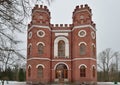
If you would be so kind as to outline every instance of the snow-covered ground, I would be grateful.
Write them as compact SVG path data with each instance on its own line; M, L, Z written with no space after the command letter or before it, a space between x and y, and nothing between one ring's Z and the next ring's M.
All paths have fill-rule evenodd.
M120 85L120 82L117 82L117 84L114 84L114 82L99 82L96 84L101 85Z
M20 82L14 81L10 81L6 82L5 80L4 85L26 85L26 82ZM119 84L114 84L114 82L98 82L98 85L120 85L120 82L117 83ZM1 85L2 85L1 81L0 84Z
M26 85L26 82L22 82L12 81L6 81L5 80L4 85ZM0 82L0 85L2 85L2 82Z

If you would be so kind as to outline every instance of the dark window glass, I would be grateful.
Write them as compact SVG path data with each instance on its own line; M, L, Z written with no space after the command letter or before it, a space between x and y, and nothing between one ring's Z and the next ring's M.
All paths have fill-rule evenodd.
M80 55L84 55L86 52L86 45L85 44L81 44L80 47Z
M38 46L38 52L39 54L43 54L44 52L44 48L43 44L40 43Z
M28 77L32 76L31 75L31 68L29 66L28 71Z
M86 70L85 66L81 66L80 69L80 77L86 77Z
M58 56L62 57L65 56L65 42L62 40L61 39L58 43Z
M94 45L92 45L92 57L95 57L96 55L96 53Z
M43 77L43 68L44 67L40 66L38 68L38 77Z
M32 46L30 45L28 49L28 57L31 56Z
M56 72L56 78L62 79L63 78L67 78L68 76L68 71L66 65L62 64L59 64L56 68L55 74Z
M95 67L93 67L93 77L95 77Z

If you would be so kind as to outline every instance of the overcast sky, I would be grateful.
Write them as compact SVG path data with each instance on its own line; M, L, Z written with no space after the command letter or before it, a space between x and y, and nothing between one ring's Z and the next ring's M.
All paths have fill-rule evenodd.
M84 4L88 4L92 10L93 17L93 21L96 23L97 35L97 53L101 52L102 51L107 48L112 48L113 51L120 51L120 0L55 0L50 4L52 5L48 6L49 9L51 13L51 23L56 24L71 24L72 22L72 13L76 6L79 5ZM26 42L26 39L23 40ZM46 5L46 3L43 4Z
M49 8L51 12L51 22L54 23L59 23L57 24L64 23L62 24L68 23L66 24L72 23L72 13L74 9L77 6L75 5L88 4L92 10L93 17L93 21L96 23L97 35L97 51L98 53L107 48L112 48L113 51L120 51L120 0L54 0L49 7Z

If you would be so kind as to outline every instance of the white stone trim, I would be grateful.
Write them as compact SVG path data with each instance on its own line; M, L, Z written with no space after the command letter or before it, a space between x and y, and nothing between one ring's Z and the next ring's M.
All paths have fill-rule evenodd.
M72 59L72 61L83 60L92 60L96 61L96 59L94 58L76 58Z
M95 44L93 42L92 45L93 46L95 47Z
M44 46L45 46L44 42L39 42L35 45L39 46L37 45L42 44Z
M50 27L48 26L37 25L33 25L27 30L29 31L33 28L35 27L43 29L42 28L50 29L49 30L51 31Z
M89 27L95 31L97 30L91 25L84 25L74 26L72 30L50 30L52 29L48 26L37 25L33 25L27 30L29 31L33 28L35 27L40 28L44 28L49 29L49 31L55 32L59 32L63 33L66 32L70 32L74 30L75 29L81 28L80 29L82 28Z
M88 67L84 64L80 64L78 68L79 68L80 70L81 66L85 66L86 69Z
M46 67L42 64L38 64L37 66L36 64L36 68L39 68L37 67L42 66L44 68Z
M66 65L68 70L70 69L68 65L66 63L62 62L58 62L56 65L55 63L54 70L56 70L57 65L62 64Z
M28 35L28 39L31 39L32 37L32 32L29 32Z
M31 45L32 47L32 43L29 43L28 45L28 49Z
M58 57L58 43L61 39L62 40L65 42L65 57L68 58L69 58L69 41L66 37L60 36L62 37L57 37L54 41L54 57Z
M92 30L91 35L92 39L95 39L96 36L94 32Z
M70 59L68 60L61 59L55 60L57 59L44 58L31 58L27 59L27 61L34 60L42 60L55 61L71 61L84 60L92 60L96 61L96 59L94 58L75 58L71 60Z
M81 42L77 45L81 46L79 45L84 44L87 46L86 42Z
M63 62L72 61L70 59L68 60L61 59L55 60L57 59L53 59L50 61L62 61L60 62L65 61Z
M71 32L73 30L52 30L52 32L59 32L63 33L67 32Z
M95 31L97 30L91 25L80 25L78 26L74 26L72 30L73 31L75 29L79 29L88 27L94 30Z
M55 33L55 36L62 36L60 35L64 36L68 36L68 33Z
M30 68L28 67L32 68L32 66L30 64L26 67Z
M78 36L81 37L85 37L87 34L85 30L81 30L78 32ZM82 31L86 34L82 35L80 35L80 31L81 33Z
M91 69L93 69L93 66L96 70L96 66L94 65L93 65L92 64Z
M51 61L51 59L49 58L31 58L27 59L27 61L34 60L44 60Z
M45 36L45 32L42 30L38 30L37 32L37 36L40 37L44 37ZM43 35L39 35L39 32L43 32Z

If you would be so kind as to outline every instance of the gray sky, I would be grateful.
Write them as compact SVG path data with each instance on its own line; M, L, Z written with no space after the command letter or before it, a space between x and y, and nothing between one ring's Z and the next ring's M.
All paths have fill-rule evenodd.
M120 0L55 0L50 4L52 5L48 6L49 9L51 13L51 23L55 24L59 23L57 24L68 24L72 23L72 13L76 6L76 5L87 4L89 5L92 10L93 17L93 21L96 23L97 35L97 53L101 52L102 51L107 48L112 48L113 51L120 51L120 37L119 39L120 33L120 25L119 27L120 23ZM24 39L25 43L27 39L25 37ZM46 3L43 4L46 5ZM24 35L23 36L24 38Z
M62 24L69 23L67 24L72 23L72 13L74 9L77 6L75 5L88 4L92 10L93 16L92 15L93 19L93 20L96 24L97 34L97 51L98 53L107 48L112 48L112 50L116 51L120 51L120 25L119 27L120 23L120 0L54 0L49 7L49 8L51 12L51 22L54 23L59 23L57 24L64 23Z

